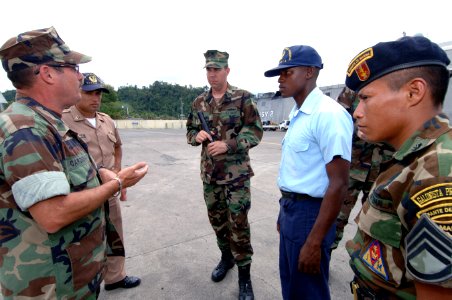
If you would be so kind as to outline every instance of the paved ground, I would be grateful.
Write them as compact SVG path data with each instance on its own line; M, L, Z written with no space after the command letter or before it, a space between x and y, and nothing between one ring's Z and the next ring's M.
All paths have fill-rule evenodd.
M214 233L209 224L202 196L202 186L199 174L199 164L200 148L186 144L185 131L177 129L125 129L120 131L123 142L124 164L129 165L138 161L147 161L150 166L150 172L139 184L128 191L128 201L122 203L122 208L126 245L126 266L128 274L141 277L142 283L139 287L129 290L117 290L106 292L103 288L99 299L238 299L237 268L233 268L222 282L216 284L210 280L210 273L220 257L220 253L216 245ZM280 143L284 133L280 132L265 132L262 143L251 151L252 165L256 175L252 179L252 206L249 216L252 234L252 244L255 252L252 267L252 279L256 299L281 299L278 266L278 237L275 226L278 209L279 194L276 181L281 150ZM348 265L348 258L342 242L339 249L333 252L330 276L332 299L352 299L348 284L353 275ZM351 236L356 229L353 220L346 230L346 238Z

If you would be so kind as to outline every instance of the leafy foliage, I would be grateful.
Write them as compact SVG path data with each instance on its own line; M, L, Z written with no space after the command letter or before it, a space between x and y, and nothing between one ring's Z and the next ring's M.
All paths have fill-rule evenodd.
M119 87L117 91L111 86L107 86L109 93L103 93L100 111L107 113L114 119L138 118L147 119L184 119L186 118L192 102L200 94L208 88L207 86L203 87L181 86L177 84L171 84L160 81L156 81L151 85L139 88L136 86L125 86ZM9 90L2 93L8 102L14 101L15 95L15 90Z
M138 88L137 86L118 87L118 96L122 103L129 107L129 117L135 118L140 117L148 119L173 119L186 118L189 109L193 100L208 87L199 88L183 86L157 81L147 87Z
M15 90L8 90L2 93L8 103L9 103L13 102L15 98L16 92Z

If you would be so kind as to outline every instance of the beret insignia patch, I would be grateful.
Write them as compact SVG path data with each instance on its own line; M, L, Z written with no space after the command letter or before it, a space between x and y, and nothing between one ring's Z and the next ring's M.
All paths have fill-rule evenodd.
M361 82L367 80L370 76L370 70L366 62L361 63L356 69L356 73Z
M368 73L366 80L369 76L370 74L370 70L365 62L374 56L373 49L374 48L368 48L359 53L355 58L353 58L348 67L347 71L347 75L348 77L352 76L353 73L356 69L357 73L357 74L360 79L360 80L364 81L365 79L361 79L360 75L362 72L362 77L367 71ZM358 71L358 69L363 69L362 71Z

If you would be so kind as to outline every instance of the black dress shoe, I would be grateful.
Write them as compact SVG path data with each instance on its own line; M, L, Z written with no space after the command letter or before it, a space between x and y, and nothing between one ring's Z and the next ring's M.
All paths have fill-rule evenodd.
M133 288L141 284L141 279L137 277L131 276L126 276L124 279L115 283L109 284L105 284L105 290L113 290L119 288L123 288L127 289L129 288Z
M218 282L224 279L229 269L231 269L235 264L234 259L221 259L219 263L213 271L211 277L212 281L217 282Z

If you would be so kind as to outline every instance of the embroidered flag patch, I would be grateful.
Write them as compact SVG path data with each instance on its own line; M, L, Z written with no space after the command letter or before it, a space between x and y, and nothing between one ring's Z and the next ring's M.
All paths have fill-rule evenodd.
M361 257L362 261L375 273L386 280L387 282L388 278L387 272L382 254L380 243L379 244L378 240L373 240L368 247Z

